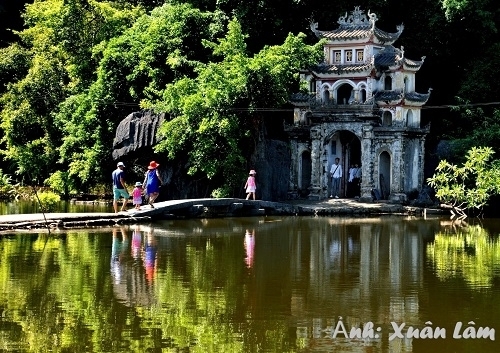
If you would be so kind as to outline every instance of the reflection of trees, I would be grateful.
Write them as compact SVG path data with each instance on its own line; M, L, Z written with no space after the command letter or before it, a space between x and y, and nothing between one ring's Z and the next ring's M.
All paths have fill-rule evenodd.
M3 315L0 327L1 350L8 347L36 352L131 352L188 350L195 352L247 352L258 346L271 351L291 351L288 340L283 340L288 334L288 324L279 318L268 319L261 310L264 301L255 279L249 278L244 260L244 249L241 229L236 227L234 236L223 236L219 231L215 235L186 238L159 238L158 250L163 256L158 256L159 270L153 283L147 283L142 263L139 270L133 266L138 262L129 255L132 249L128 249L119 259L122 273L117 287L110 272L112 241L111 233L91 234L80 232L68 233L59 238L26 234L0 241L0 287L5 295L0 295L0 311ZM156 298L154 302L143 301L137 294L143 293L142 282ZM139 271L143 272L141 281L137 280ZM252 313L245 309L253 306ZM286 304L285 298L277 298ZM265 274L266 268L259 271Z
M461 274L468 284L474 287L490 287L495 274L500 270L500 237L491 237L487 231L482 227L477 225L461 228L457 228L455 233L441 232L436 234L434 242L427 245L427 256L432 263L439 278L445 280Z
M401 219L356 219L296 217L274 219L268 216L262 221L248 219L195 221L181 222L178 228L175 222L154 230L157 247L155 280L148 283L141 252L136 249L147 244L133 239L131 229L124 247L114 249L122 270L119 285L111 272L113 244L110 231L98 233L68 232L59 238L26 234L0 240L0 300L2 349L15 346L38 352L89 351L126 352L165 351L220 352L249 352L253 351L286 352L309 350L317 344L329 352L346 343L339 340L324 340L324 329L334 324L339 315L349 327L370 321L383 325L389 321L422 324L421 308L425 301L420 294L425 276L424 239L435 233L440 222L414 222ZM245 229L256 229L252 269L246 267ZM472 244L479 235L471 233L467 238ZM432 251L440 246L440 233ZM443 292L443 303L449 302L449 297Z

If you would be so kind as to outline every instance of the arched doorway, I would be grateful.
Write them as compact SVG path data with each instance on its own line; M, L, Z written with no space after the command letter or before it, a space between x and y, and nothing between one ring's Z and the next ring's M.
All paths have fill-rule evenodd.
M337 104L343 105L344 104L348 104L352 97L353 91L353 87L350 85L345 83L338 87L337 92Z
M379 185L380 195L382 199L388 199L390 194L391 186L391 158L390 154L386 151L385 151L380 154L379 159Z
M330 93L328 89L329 88L324 88L323 93L323 98L322 96L323 104L328 104L330 100Z
M392 90L392 78L390 76L386 76L384 80L384 90L388 90L386 91Z
M304 151L301 155L300 175L299 182L299 191L302 198L308 195L309 191L308 189L311 184L311 176L312 166L311 155L309 151Z
M359 102L361 103L365 103L366 99L366 91L364 88L360 90L359 95Z
M407 126L410 127L414 127L415 123L414 125L413 113L411 109L407 111Z
M385 126L389 127L392 126L392 116L391 112L387 111L384 111L382 118L382 125Z
M330 174L332 165L334 164L335 158L339 158L342 172L342 177L339 194L342 198L347 196L347 188L349 176L349 169L351 165L357 164L361 168L361 144L360 140L353 132L346 130L340 130L332 134L328 141L325 141L325 149L327 160L325 167L326 178L328 181L328 195L331 195L331 181Z

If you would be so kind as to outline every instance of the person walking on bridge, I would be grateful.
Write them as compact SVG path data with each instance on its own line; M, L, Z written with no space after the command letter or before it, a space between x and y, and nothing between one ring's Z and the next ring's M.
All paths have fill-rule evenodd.
M256 185L255 174L256 174L255 170L250 170L248 179L247 180L245 184L244 189L246 189L247 196L246 198L248 201L252 195L253 199L254 200L256 199L255 195L256 189Z
M125 166L123 162L117 162L117 169L112 172L113 190L113 202L114 212L118 214L118 200L123 196L123 204L120 211L126 211L126 206L130 195L129 194L125 182L125 174L124 170Z
M153 204L155 200L159 195L159 189L162 183L163 183L157 168L160 165L154 161L151 161L148 167L148 171L146 172L144 181L142 186L146 189L146 193L148 196L148 202L152 209L154 208Z

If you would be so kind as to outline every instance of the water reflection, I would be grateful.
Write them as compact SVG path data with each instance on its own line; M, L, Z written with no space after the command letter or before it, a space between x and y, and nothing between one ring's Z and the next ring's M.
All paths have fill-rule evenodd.
M156 269L157 243L156 239L153 234L153 228L149 227L147 233L146 237L146 241L144 253L144 264L146 271L146 276L148 283L152 283L155 277Z
M150 287L153 281L156 269L156 240L154 237L152 228L137 225L131 228L122 226L112 228L111 267L110 273L113 280L113 291L117 299L121 300L124 305L131 306L148 306L155 302L154 293ZM144 248L141 247L144 238ZM130 243L130 232L132 240ZM146 231L141 231L142 227Z
M246 253L245 262L248 268L252 268L254 259L255 237L255 231L253 228L252 230L246 229L245 234L244 242L244 246Z
M500 238L491 236L486 229L478 225L461 228L449 228L437 233L434 242L427 245L427 255L434 268L439 279L443 280L447 280L455 278L463 278L467 284L475 288L482 287L488 288L492 286L495 279L497 279L500 272Z
M61 201L57 204L55 212L73 213L80 212L88 213L99 212L113 212L112 204L108 202L106 203L95 203L91 202L81 203L75 203L67 201ZM40 213L41 211L38 202L34 201L21 200L9 202L0 201L0 215L19 214Z
M500 327L500 255L497 224L470 227L453 233L444 227L440 219L422 220L395 218L358 219L293 217L277 218L253 218L167 221L149 226L117 226L108 230L64 233L54 237L29 233L12 234L0 239L0 350L67 351L105 352L109 351L294 352L498 352L498 344L490 339L456 339L452 338L455 322L462 321L465 325L472 320L479 326ZM422 328L429 326L447 328L446 339L422 339L417 336L406 337L407 327ZM394 336L394 325L404 324L403 337ZM352 329L360 328L359 334L350 335ZM344 334L339 323L346 328L347 339Z

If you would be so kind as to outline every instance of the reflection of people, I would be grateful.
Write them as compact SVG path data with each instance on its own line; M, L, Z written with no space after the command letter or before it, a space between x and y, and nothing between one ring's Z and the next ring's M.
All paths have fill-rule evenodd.
M133 196L133 205L134 205L136 210L139 210L142 203L142 183L140 182L136 182L135 187L133 190L132 194Z
M256 198L255 195L256 187L255 174L256 174L255 170L250 170L248 179L247 180L244 187L246 190L247 196L246 198L247 200L251 197L249 196L253 196L253 200L257 199Z
M122 276L121 262L123 259L126 251L128 247L128 236L124 228L120 226L121 240L118 234L118 230L115 226L112 231L112 242L111 265L111 272L115 280L115 283L119 284Z
M154 208L153 204L155 200L159 194L159 189L162 183L163 183L157 168L160 165L154 161L151 161L148 167L148 171L146 172L144 181L143 186L146 190L146 194L148 195L148 202L152 209Z
M139 226L136 226L132 234L132 247L131 249L132 257L137 260L139 258L140 254L142 238L142 235L140 231Z
M252 268L254 259L255 237L255 232L253 229L251 233L247 228L245 235L244 244L246 255L245 262L248 268Z
M330 175L332 179L332 183L330 197L333 198L331 197L339 198L339 194L340 182L342 175L342 168L339 163L340 159L339 158L335 158L335 162L331 167L330 171Z
M124 166L123 162L117 162L117 169L113 171L112 175L113 187L113 205L115 213L119 212L118 211L118 200L123 196L123 203L121 211L125 211L127 203L129 196L126 186L125 181L125 174L124 170L125 166Z
M147 238L145 246L144 255L144 264L146 272L146 278L150 284L152 283L156 270L156 265L157 245L156 241L151 228L147 235Z

